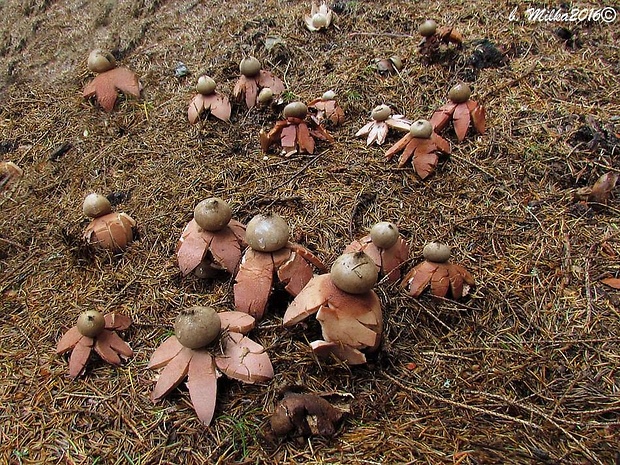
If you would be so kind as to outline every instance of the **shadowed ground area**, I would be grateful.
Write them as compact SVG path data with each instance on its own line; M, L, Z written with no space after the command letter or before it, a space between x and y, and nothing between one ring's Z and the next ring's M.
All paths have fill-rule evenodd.
M523 9L509 22L514 3L484 0L479 2L339 1L330 4L338 15L335 26L324 32L309 32L303 25L311 3L294 1L102 1L7 0L0 3L0 158L21 166L24 176L0 195L0 462L13 464L386 463L509 463L608 464L620 462L620 336L619 291L600 281L620 275L620 206L617 187L606 206L575 201L575 193L608 172L619 173L620 62L618 21L529 22ZM182 278L175 259L176 242L199 200L216 195L230 202L236 219L245 223L258 212L277 212L289 222L293 238L330 265L348 244L382 219L397 223L411 250L404 272L421 261L424 243L437 239L452 247L452 260L471 271L478 284L464 301L409 297L394 283L380 282L376 289L384 309L384 342L365 366L348 367L334 361L318 362L307 344L321 336L315 319L284 331L285 294L278 292L251 337L268 349L276 374L269 384L250 386L221 377L215 418L209 428L199 424L184 384L157 405L149 400L157 374L145 368L152 353L171 333L177 312L190 305L213 305L218 311L233 310L232 281ZM347 116L343 126L330 129L336 141L318 143L315 153L286 157L260 151L259 131L270 129L280 116L273 111L234 105L229 125L212 117L193 127L186 120L197 77L205 72L218 82L218 91L229 96L239 75L238 64L245 55L254 55L287 85L284 99L310 101L332 88ZM482 137L471 132L460 144L451 128L442 133L452 144L452 156L442 157L435 173L422 182L412 169L384 159L385 151L401 137L393 131L383 146L368 146L354 133L368 121L371 108L384 103L409 119L427 118L444 102L450 88L462 80L472 85L472 98L487 108L487 129ZM119 369L92 357L84 377L69 379L66 357L55 355L55 345L83 309L128 314L135 323L123 333L136 355ZM277 440L269 430L269 417L282 391L291 385L307 392L336 392L348 396L351 410L333 438ZM123 255L90 252L80 237L89 220L82 215L83 196L94 191L113 197L115 210L129 213L137 222L138 238ZM93 48L110 49L120 64L137 72L143 87L141 100L120 97L111 114L82 98L82 89L92 78L85 61ZM418 26L426 17L457 28L465 38L462 50L451 46L427 64L418 53ZM375 58L402 57L401 73L381 76L373 66ZM180 61L190 70L189 76L174 76Z

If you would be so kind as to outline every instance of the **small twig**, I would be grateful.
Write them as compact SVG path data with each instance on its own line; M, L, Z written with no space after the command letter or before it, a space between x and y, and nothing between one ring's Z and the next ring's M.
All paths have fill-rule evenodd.
M499 400L510 405L526 410L530 413L539 415L562 432L569 438L576 443L580 450L591 460L601 465L603 464L598 457L578 440L574 435L559 424L560 420L548 414L539 408L531 405L524 404L518 401L507 398L503 396L488 393L480 391L468 390L468 393L481 396L487 399Z
M362 32L353 32L348 34L349 37L358 36L358 35L367 36L383 36L387 37L408 38L415 39L416 37L412 35L405 34L391 33L384 33Z
M523 73L519 76L515 78L492 89L484 94L483 98L486 98L491 95L505 88L510 87L516 84L528 76L535 71L539 64L538 60Z
M28 250L27 248L11 240L1 237L0 236L0 241L7 243L16 247L20 249L21 250Z
M497 182L499 182L499 180L495 176L479 165L471 161L457 155L454 152L449 156L455 159L469 164L473 166L488 176L492 179Z
M406 390L423 397L429 398L436 401L449 404L450 405L496 417L512 422L515 422L539 430L543 429L542 426L509 415L496 412L479 407L467 404L449 399L423 391L410 385L407 385L397 379L386 373L385 376L398 386Z
M272 187L268 190L262 194L264 196L276 190L290 182L299 176L305 171L317 160L326 152L321 152L315 156L292 175L284 181L277 185ZM253 198L252 200L245 202L240 208L244 208L251 203L255 201Z

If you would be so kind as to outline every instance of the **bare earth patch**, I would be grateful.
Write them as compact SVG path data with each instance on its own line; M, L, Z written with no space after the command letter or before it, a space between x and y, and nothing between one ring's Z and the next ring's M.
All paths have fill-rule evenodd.
M619 173L620 23L528 21L522 10L515 22L508 21L514 2L484 0L479 2L335 1L336 28L311 33L303 25L311 3L281 0L212 2L161 0L103 1L8 0L0 3L0 159L18 164L24 176L0 195L0 462L16 464L380 463L619 463L620 432L620 293L600 281L620 276L620 205L617 187L605 207L574 201L575 190L592 184L605 172ZM211 305L221 311L233 309L232 281L203 281L181 277L174 254L176 243L197 202L213 195L230 202L234 218L246 222L258 212L272 211L288 219L293 239L330 264L353 239L363 237L376 221L394 221L411 246L406 271L421 261L423 244L438 239L453 248L453 260L471 271L478 285L466 301L415 299L384 279L376 289L384 308L384 342L365 366L348 367L334 362L318 363L307 344L321 334L314 321L285 330L281 327L286 301L275 299L251 337L268 349L276 374L270 384L251 386L221 378L216 414L210 428L200 425L184 386L157 405L149 399L156 377L145 368L152 353L171 332L175 317L184 306ZM258 132L271 129L279 116L267 110L233 106L230 125L211 117L203 124L189 125L186 113L198 75L206 72L218 82L218 92L231 96L241 58L250 53L287 85L286 99L310 102L332 88L347 116L343 126L331 129L335 143L318 142L314 155L261 154ZM403 134L390 134L384 146L368 146L354 133L367 122L371 108L384 103L409 119L428 118L445 100L449 89L461 80L470 82L473 98L487 109L487 132L458 142L451 128L442 134L452 143L452 155L441 159L434 174L422 182L410 165L400 168L383 155ZM56 343L82 310L91 309L130 316L134 323L123 335L135 356L119 369L94 358L81 379L67 377L67 359L55 354ZM269 433L269 418L283 392L293 384L307 392L351 394L351 410L332 439L280 440ZM87 223L80 205L92 190L114 198L114 210L128 213L138 222L138 238L118 257L89 251L80 238ZM136 72L144 87L141 100L121 97L110 114L82 98L82 89L92 78L85 65L92 48L110 49L120 64ZM417 53L417 26L428 17L458 29L465 39L462 51L452 47L435 63L425 64ZM404 66L400 74L380 75L373 67L374 59L401 56ZM189 67L190 76L175 77L179 61ZM502 55L484 55L489 40Z

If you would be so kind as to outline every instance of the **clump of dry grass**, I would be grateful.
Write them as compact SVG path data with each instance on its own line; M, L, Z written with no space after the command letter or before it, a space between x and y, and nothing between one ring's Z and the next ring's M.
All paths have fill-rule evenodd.
M0 129L5 157L25 169L18 187L0 198L1 347L0 400L3 404L0 455L6 463L408 463L416 461L431 463L611 463L618 460L620 323L617 292L599 283L601 278L619 275L618 199L599 211L572 202L573 189L593 182L606 170L618 171L617 144L597 145L594 151L575 136L591 119L613 129L619 98L617 33L612 24L590 23L575 25L583 48L567 48L554 34L555 24L505 21L512 8L503 2L413 8L410 2L371 3L345 2L336 30L314 35L301 26L306 4L283 1L259 2L241 1L208 7L199 3L135 2L119 5L8 1L2 8L6 33L0 44L0 64L4 74ZM268 386L247 386L226 380L212 427L200 426L183 389L158 405L149 401L154 375L144 369L151 353L169 332L178 310L188 305L203 304L232 309L231 282L182 281L174 257L175 244L196 203L213 194L230 201L238 220L246 221L257 212L271 210L288 219L295 238L330 264L346 245L381 220L395 221L411 244L411 265L420 262L423 244L438 239L453 247L454 259L474 272L478 285L466 302L407 298L395 284L379 286L387 328L382 348L367 366L351 369L336 363L317 363L307 345L319 332L317 324L282 332L280 325L286 302L277 302L252 336L269 350L277 375ZM258 131L271 126L277 115L236 108L230 125L208 120L202 131L187 124L185 113L196 75L206 72L219 82L219 91L230 94L243 53L253 53L288 84L292 96L308 101L332 87L347 111L347 123L335 132L334 145L320 144L315 155L284 158L259 153ZM473 97L487 107L489 131L483 136L466 138L428 181L421 182L410 168L398 169L383 159L384 148L366 146L352 135L376 105L384 102L411 118L428 117L458 80L468 76L469 41L484 36L509 50L509 65L477 71ZM61 334L85 307L131 315L135 323L124 336L137 355L119 370L94 361L84 378L72 382L65 375L67 362L52 351ZM301 384L311 391L335 391L353 394L352 413L335 439L279 442L266 433L267 419L281 388ZM86 223L79 205L90 191L125 193L117 208L138 219L139 238L121 257L89 252L79 239ZM90 47L112 48L123 63L138 72L145 87L143 101L122 100L109 116L80 98L80 90L90 78L84 66ZM428 16L459 27L467 45L451 59L424 67L416 54L417 24ZM406 64L401 74L381 78L371 69L372 58L399 54ZM266 52L263 40L272 34L286 41L284 52ZM187 64L194 76L178 79L172 72L179 60ZM68 142L72 149L49 159L55 149Z

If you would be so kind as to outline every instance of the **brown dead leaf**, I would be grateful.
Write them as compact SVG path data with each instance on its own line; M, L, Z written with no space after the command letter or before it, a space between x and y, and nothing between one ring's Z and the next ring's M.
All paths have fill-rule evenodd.
M588 202L604 204L607 204L613 190L617 183L619 175L615 173L609 172L601 176L592 187L587 199Z
M309 394L287 393L276 408L270 420L272 430L278 436L285 436L290 434L294 436L311 436L315 435L326 436L333 436L345 412L332 406L328 401L316 395ZM309 422L309 418L315 421Z
M613 278L609 277L611 278L606 278L601 280L602 283L615 289L620 289L620 278Z
M22 169L18 167L15 163L8 161L2 161L0 164L0 192L7 189L11 184L15 183L18 179L22 177L23 173Z
M84 88L83 97L88 99L95 96L100 105L107 113L113 110L117 97L117 92L132 95L138 99L140 95L140 86L137 75L132 71L126 68L118 67L99 74Z

